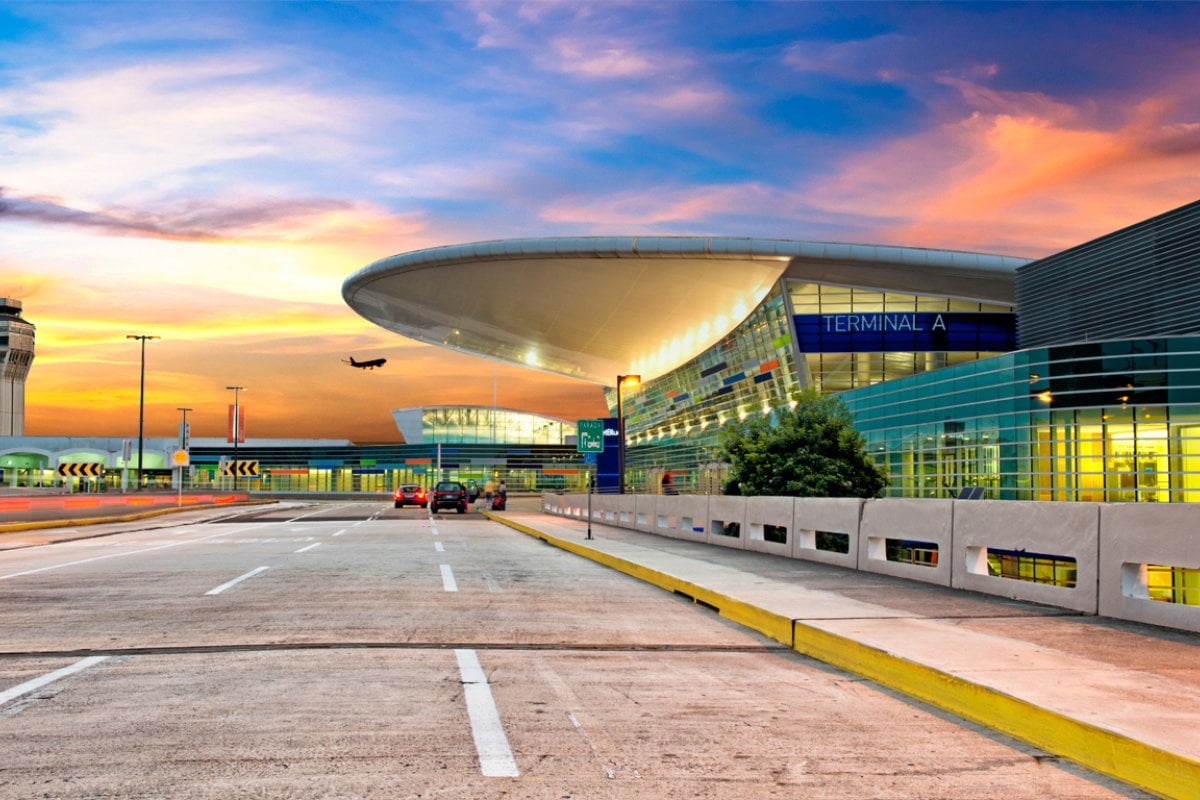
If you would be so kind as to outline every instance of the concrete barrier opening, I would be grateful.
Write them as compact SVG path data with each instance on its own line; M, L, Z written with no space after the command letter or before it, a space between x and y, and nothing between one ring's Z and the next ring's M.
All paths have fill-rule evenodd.
M938 543L915 540L883 539L872 537L871 557L875 559L880 548L877 542L881 541L885 560L898 563L912 564L917 566L936 567L938 562Z
M850 551L850 535L845 533L823 531L817 530L799 530L797 534L797 544L803 549L822 551L847 555Z
M1175 566L1146 564L1145 568L1146 584L1146 595L1152 600L1185 605L1200 606L1200 569L1192 569Z
M758 524L752 523L750 527L750 537L754 540L763 541L781 544L786 544L788 540L788 530L786 526L770 524Z
M711 520L710 532L714 535L719 535L734 538L740 538L740 523L735 521L728 522L721 520Z
M1021 550L1011 550L981 547L967 547L966 567L971 573L1067 588L1075 588L1077 584L1077 561L1074 557L1052 554L1032 553Z

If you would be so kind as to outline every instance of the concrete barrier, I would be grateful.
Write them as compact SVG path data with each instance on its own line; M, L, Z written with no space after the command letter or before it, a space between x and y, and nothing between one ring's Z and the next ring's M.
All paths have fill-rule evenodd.
M738 549L744 549L746 522L745 518L747 498L738 496L724 496L712 495L708 505L708 518L705 525L708 543Z
M1192 631L1200 633L1200 575L1194 570L1200 570L1200 506L1189 504L1113 504L1100 506L1100 573L1098 612L1104 616ZM1173 595L1177 602L1165 602L1157 598L1166 598ZM1191 606L1177 600L1190 598ZM1193 571L1188 577L1182 573L1184 569Z
M792 557L795 538L794 512L796 499L789 497L746 497L745 517L746 525L743 531L744 549L788 557Z
M707 542L708 495L685 495L669 496L665 495L657 498L653 532L660 535L693 541Z
M1137 622L1200 633L1200 504L1106 504L1062 502L917 499L785 498L702 495L592 495L592 521L665 536L807 560ZM587 494L542 496L544 512L586 520ZM847 553L829 547L831 538L820 533L844 536ZM787 529L786 542L770 541L783 530Z
M622 495L606 494L593 494L592 500L593 506L593 521L609 525L617 526L622 499Z
M634 519L632 527L640 532L652 533L656 532L655 528L656 508L659 496L650 494L639 494L634 496Z
M885 498L867 501L864 506L860 526L858 566L861 570L946 586L951 586L953 500Z
M864 500L856 498L797 498L795 502L793 528L796 534L792 554L794 558L824 563L850 569L858 569L860 525ZM844 549L835 546L844 543ZM829 549L832 544L836 549Z
M1047 604L1091 614L1097 613L1097 583L1099 579L1099 504L1083 502L1063 503L998 500L954 501L953 526L952 587L1020 600Z

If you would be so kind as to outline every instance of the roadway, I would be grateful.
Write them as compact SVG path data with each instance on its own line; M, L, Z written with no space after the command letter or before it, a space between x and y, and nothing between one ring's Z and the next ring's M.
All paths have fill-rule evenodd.
M475 513L438 515L379 503L287 503L255 509L190 510L173 517L57 531L10 533L0 539L0 664L0 796L52 798L386 797L391 798L1140 798L1148 795L816 661L668 592L553 547Z

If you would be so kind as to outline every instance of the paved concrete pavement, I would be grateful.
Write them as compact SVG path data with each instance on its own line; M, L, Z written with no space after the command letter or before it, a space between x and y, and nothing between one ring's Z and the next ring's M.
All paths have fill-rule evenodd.
M511 503L509 511L486 515L515 529L678 594L806 654L1110 776L1165 797L1200 800L1200 636L1076 614L1067 611L801 561L683 541L592 523L592 540L585 539L588 523L540 513L532 501ZM68 521L58 529L0 532L0 550L114 533L128 528L103 524L75 527Z
M587 523L514 507L488 516L527 534L692 599L805 654L1154 793L1173 798L1200 798L1200 636L1074 614L1066 611L811 563L677 540L593 523L591 540L586 539Z

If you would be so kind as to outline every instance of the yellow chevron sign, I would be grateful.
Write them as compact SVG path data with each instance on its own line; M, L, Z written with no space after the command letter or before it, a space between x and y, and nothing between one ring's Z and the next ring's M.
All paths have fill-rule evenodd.
M244 461L240 460L236 462L227 462L222 465L220 473L224 476L258 476L259 461Z
M59 476L68 477L97 477L104 474L104 465L97 462L77 462L73 463L60 463L57 468L57 472Z

